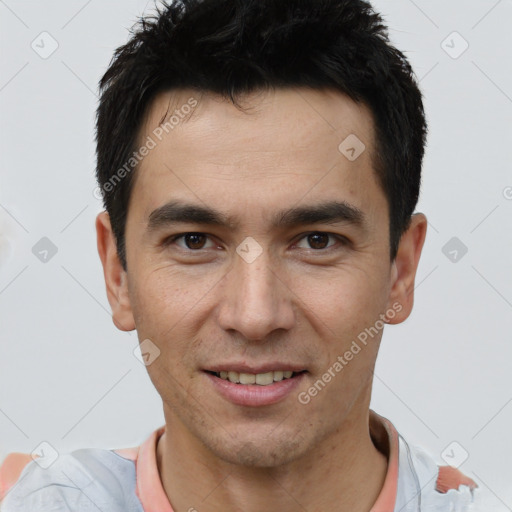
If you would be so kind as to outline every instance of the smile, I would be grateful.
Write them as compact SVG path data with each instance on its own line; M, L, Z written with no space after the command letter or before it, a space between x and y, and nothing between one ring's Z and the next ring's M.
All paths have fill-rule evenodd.
M234 383L245 385L255 385L253 384L264 386L287 379L292 378L295 373L289 370L280 370L278 371L271 371L264 373L250 374L252 373L244 373L233 371L227 371L213 372L216 376Z
M289 396L295 396L297 388L308 372L304 370L275 370L258 373L250 373L225 370L218 371L206 370L204 374L217 393L233 404L252 407L267 406L279 402Z

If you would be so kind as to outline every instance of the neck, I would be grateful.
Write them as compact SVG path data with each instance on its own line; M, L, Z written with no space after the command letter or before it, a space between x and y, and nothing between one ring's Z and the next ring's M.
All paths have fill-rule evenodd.
M310 453L283 466L261 468L236 465L218 458L187 430L179 420L171 415L166 415L166 429L157 446L157 463L164 489L173 507L174 512L233 512L241 510L245 512L258 512L262 510L278 510L282 512L295 512L299 509L310 510L330 510L360 512L368 512L376 500L384 483L387 467L387 457L377 450L370 437L368 423L368 409L354 417L347 418L333 435L325 439Z

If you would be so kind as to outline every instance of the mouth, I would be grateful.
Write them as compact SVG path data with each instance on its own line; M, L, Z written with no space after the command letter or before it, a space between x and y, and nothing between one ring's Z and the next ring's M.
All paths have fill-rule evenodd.
M294 378L303 373L306 373L306 370L298 371L284 370L270 371L263 373L249 373L233 371L218 371L218 372L206 370L206 372L219 378L235 384L244 385L253 385L266 386L271 385L276 382Z
M308 373L308 370L294 369L280 369L258 368L259 373L250 373L248 368L238 367L238 371L224 367L208 370L204 370L204 374L212 387L213 391L229 402L237 406L254 407L268 406L283 401L288 397L293 397Z

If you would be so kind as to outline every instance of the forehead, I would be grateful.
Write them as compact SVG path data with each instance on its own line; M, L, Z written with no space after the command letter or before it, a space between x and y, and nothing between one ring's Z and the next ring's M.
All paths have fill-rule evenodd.
M222 153L224 149L232 157L236 157L236 149L243 153L253 150L258 151L262 146L282 153L289 149L309 149L313 145L318 145L321 139L332 148L332 142L341 141L350 134L358 135L368 147L373 145L373 120L371 112L366 105L352 101L348 96L334 90L316 90L301 88L288 88L268 91L257 91L236 98L237 106L227 99L212 93L201 93L190 90L177 90L160 93L149 106L139 135L144 137L152 133L160 142L163 137L168 145L175 141L177 146L193 130L193 138L201 137L203 155L209 152ZM226 143L230 140L232 145L206 144L221 139ZM276 139L276 133L282 135ZM254 140L256 133L259 140Z
M184 200L221 207L230 215L229 209L253 208L252 217L262 217L274 207L294 204L304 200L310 202L320 199L351 201L359 209L387 207L373 170L374 130L372 115L368 108L335 91L317 91L306 89L280 89L273 91L261 91L249 94L237 100L241 108L214 94L203 94L188 90L172 91L159 94L150 106L139 134L139 144L144 145L151 139L151 149L140 163L135 175L130 210L134 207L146 220L154 209L173 199Z

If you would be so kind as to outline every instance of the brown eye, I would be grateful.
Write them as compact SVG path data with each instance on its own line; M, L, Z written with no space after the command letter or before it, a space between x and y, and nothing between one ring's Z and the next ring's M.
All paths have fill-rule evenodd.
M184 241L187 248L192 249L202 249L204 245L207 238L206 235L198 233L191 233L183 236Z
M171 237L164 242L164 246L171 246L175 244L183 250L196 251L203 249L207 249L214 246L213 242L209 238L207 234L201 233L190 232L188 233L184 233ZM209 241L210 246L206 245Z
M313 232L304 235L299 241L298 246L299 248L312 250L320 252L324 250L328 250L332 247L336 245L336 241L340 245L345 245L344 241L344 237L337 235L325 232ZM331 239L331 243L329 242Z
M314 249L323 249L327 247L328 245L329 239L329 235L326 233L314 233L309 235L308 234L307 238L309 245Z

